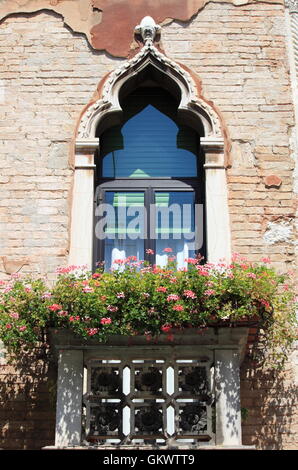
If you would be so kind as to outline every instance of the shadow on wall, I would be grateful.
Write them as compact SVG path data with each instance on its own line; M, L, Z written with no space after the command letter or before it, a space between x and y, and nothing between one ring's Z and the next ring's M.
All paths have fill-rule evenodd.
M241 405L244 410L246 416L242 423L242 436L243 444L248 445L255 445L257 449L266 450L276 450L297 449L297 439L295 443L295 436L294 427L298 420L298 388L293 376L294 372L289 362L283 370L266 371L260 366L256 365L248 358L242 363L241 374Z
M55 435L55 404L56 378L57 374L56 367L53 363L48 362L41 355L40 350L16 360L5 360L5 365L2 357L0 364L0 448L9 450L26 449L34 450L50 445L54 445Z

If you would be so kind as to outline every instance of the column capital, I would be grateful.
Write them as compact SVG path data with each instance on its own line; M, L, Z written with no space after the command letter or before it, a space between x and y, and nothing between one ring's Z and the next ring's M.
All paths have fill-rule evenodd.
M298 13L298 0L285 0L285 6L289 11L291 13Z
M224 139L223 137L213 136L207 136L205 137L201 137L200 142L201 145L203 149L209 152L212 151L218 151L222 152L224 148Z
M95 151L99 146L99 138L97 137L93 138L80 138L76 139L75 143L75 147L76 151Z

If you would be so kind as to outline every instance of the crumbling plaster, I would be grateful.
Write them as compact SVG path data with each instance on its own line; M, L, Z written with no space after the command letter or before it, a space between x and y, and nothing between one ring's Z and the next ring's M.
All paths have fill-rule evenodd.
M146 14L153 17L158 24L173 20L188 21L201 9L211 0L111 0L0 0L0 20L14 13L33 13L44 9L51 10L62 15L64 21L73 31L85 34L91 46L98 50L105 50L114 56L121 57L128 57L134 40L133 35L134 28ZM231 3L237 6L254 3L267 3L283 4L283 0L264 0L260 2L253 0L213 0L217 3Z

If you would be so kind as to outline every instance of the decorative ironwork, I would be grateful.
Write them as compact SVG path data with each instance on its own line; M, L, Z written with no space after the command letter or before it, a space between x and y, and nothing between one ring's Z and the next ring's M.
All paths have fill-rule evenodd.
M92 408L90 424L90 433L94 436L98 435L103 436L109 436L114 435L114 431L119 429L121 424L121 419L117 405L110 405L105 404L97 407Z
M149 407L143 407L136 411L135 421L135 425L138 429L141 434L158 434L163 427L163 419L162 412L155 406L157 405L153 405Z
M138 391L145 391L156 392L162 388L162 373L158 368L154 367L149 367L147 370L138 372L135 376L135 386Z
M198 404L189 404L181 406L181 413L179 417L180 431L192 435L207 432L207 411L206 407Z
M91 389L94 394L110 392L115 392L119 389L120 383L119 375L117 375L116 371L112 370L108 372L103 368L96 368L92 370L91 385Z
M202 441L212 443L214 437L212 423L212 403L213 399L210 370L212 362L211 358L203 361L192 359L177 359L177 353L173 359L167 354L151 359L144 355L144 359L135 358L132 348L125 360L120 358L116 360L100 359L91 361L88 365L88 382L87 391L84 397L84 403L86 407L86 431L87 439L100 445L107 443L139 445L150 443L169 445L192 444Z
M212 395L210 394L210 390L208 382L207 375L206 367L184 367L179 370L179 386L183 392L186 392L197 397L201 401L211 403L212 401Z

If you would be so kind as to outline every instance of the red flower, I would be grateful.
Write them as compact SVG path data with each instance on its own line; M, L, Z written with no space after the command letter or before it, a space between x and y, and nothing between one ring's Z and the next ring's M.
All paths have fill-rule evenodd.
M167 291L167 287L160 287L156 288L157 293L158 292L162 292L165 293Z
M172 253L173 252L172 248L168 248L170 247L166 248L163 250L163 251L167 253Z
M207 290L203 293L208 296L215 294L215 290L211 289Z
M184 294L187 298L192 298L192 299L196 298L196 294L192 291L190 290L186 290L185 289Z
M102 325L106 324L110 324L112 323L112 319L108 317L103 317L105 318L102 318L100 322Z
M189 264L197 264L199 261L197 259L193 258L185 258L187 259L183 260Z
M98 328L89 328L86 330L88 335L91 336L95 335L98 331Z
M173 306L173 310L178 311L183 311L184 309L184 307L182 305L178 304Z
M171 294L169 295L168 295L167 299L168 303L170 301L174 301L179 300L179 296L176 294Z
M102 276L102 274L98 273L94 273L92 276L93 280L94 279L98 278Z
M162 331L166 333L170 331L172 327L172 325L170 324L166 324L162 326L161 329Z
M47 307L49 308L49 309L54 312L55 311L61 310L62 308L62 306L58 304L53 304Z
M107 306L107 310L111 312L115 312L118 311L118 307L117 306L113 306L109 305Z
M78 316L70 316L69 319L70 322L77 321L81 320L80 319L80 317Z

